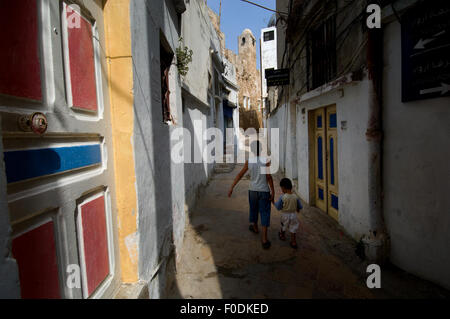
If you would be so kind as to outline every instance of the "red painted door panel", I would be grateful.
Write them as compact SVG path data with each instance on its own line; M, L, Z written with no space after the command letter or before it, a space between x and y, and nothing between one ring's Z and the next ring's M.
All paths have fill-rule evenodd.
M0 116L7 125L2 126L0 138L3 142L7 177L7 197L1 198L8 202L9 215L12 232L12 256L17 260L22 298L112 298L121 285L119 251L114 239L117 233L113 166L106 158L112 158L113 152L109 99L102 87L107 84L106 77L107 70L100 67L107 62L104 50L99 49L105 46L104 15L102 1L36 0L0 0ZM23 134L17 123L19 116L32 114L35 110L45 114L49 121L47 137L35 138L33 133ZM33 165L29 160L30 155L38 161L42 165ZM72 8L79 12L68 9L67 4L73 4Z
M93 41L92 26L88 21L81 17L81 20L80 28L72 27L68 27L68 38L71 88L72 92L72 101L73 107L90 111L95 111L98 109L97 102L97 96L95 72L95 65ZM73 11L71 12L67 12L68 21L72 15L77 13Z
M0 94L41 101L42 99L41 76L39 57L38 28L37 0L22 0L18 1L4 0L0 0L0 39L1 43L0 58Z
M54 233L54 225L52 221L38 227L15 238L12 242L12 253L18 264L21 292L22 298L28 299L43 298L60 298L58 271Z
M84 259L86 267L86 272L88 287L88 294L91 295L92 293L106 277L109 273L109 265L108 246L104 195L80 206L81 207L82 223L83 232L82 233L84 245Z

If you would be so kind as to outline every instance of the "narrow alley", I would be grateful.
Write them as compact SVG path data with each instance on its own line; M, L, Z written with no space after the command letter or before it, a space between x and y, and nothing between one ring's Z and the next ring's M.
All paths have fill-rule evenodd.
M176 264L176 276L172 278L167 298L184 298L267 299L356 298L360 299L385 298L450 298L450 292L408 274L392 266L383 267L382 280L382 289L369 289L366 284L368 262L360 259L356 254L356 242L346 235L336 221L316 208L305 205L300 215L300 229L298 235L299 250L293 250L286 241L280 241L277 234L280 226L280 214L272 205L271 225L269 229L269 239L272 243L270 250L262 250L260 236L248 231L248 176L241 181L235 189L231 199L227 196L228 188L243 165L229 165L225 163L199 195L199 202L190 214L182 251ZM276 198L280 195L278 184L280 179L278 175L273 179L277 189Z
M166 304L208 299L292 299L379 299L450 298L450 52L450 1L407 0L0 0L0 299L171 299Z

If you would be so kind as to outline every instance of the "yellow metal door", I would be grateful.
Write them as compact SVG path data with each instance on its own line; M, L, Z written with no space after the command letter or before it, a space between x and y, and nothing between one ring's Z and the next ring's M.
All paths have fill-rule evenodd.
M324 211L328 210L327 209L327 172L325 168L326 154L326 142L325 109L321 108L314 112L314 146L315 177L315 200L316 206Z
M337 158L338 160L337 151L337 120L336 107L332 106L327 108L326 113L326 130L327 142L326 140L327 148L327 201L328 205L327 210L328 214L334 218L334 219L338 220L338 171Z

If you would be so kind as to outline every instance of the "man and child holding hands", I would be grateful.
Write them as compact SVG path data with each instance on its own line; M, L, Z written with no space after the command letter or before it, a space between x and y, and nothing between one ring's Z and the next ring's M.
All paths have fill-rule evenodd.
M270 224L270 218L271 202L281 213L281 228L278 235L281 240L286 241L286 231L289 231L291 235L290 244L292 248L297 249L298 247L296 240L296 233L299 227L299 220L297 215L303 207L297 195L292 192L292 182L287 178L283 178L280 183L283 194L275 204L274 199L274 188L272 176L269 172L264 173L264 169L270 167L270 162L264 157L260 156L261 143L256 140L256 157L249 158L245 163L243 168L236 177L229 191L228 196L231 197L234 188L248 170L250 174L249 199L250 212L249 221L249 230L255 233L259 233L258 226L258 212L261 216L262 236L262 245L264 249L269 249L271 244L267 237L267 229Z

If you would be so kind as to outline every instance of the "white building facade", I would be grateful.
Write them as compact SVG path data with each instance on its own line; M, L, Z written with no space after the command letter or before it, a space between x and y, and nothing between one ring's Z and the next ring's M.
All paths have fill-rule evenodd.
M266 70L271 69L277 69L277 31L276 27L269 27L261 30L260 46L261 50L261 92L262 108L265 110L268 96L268 91L267 82L265 78L265 74Z

